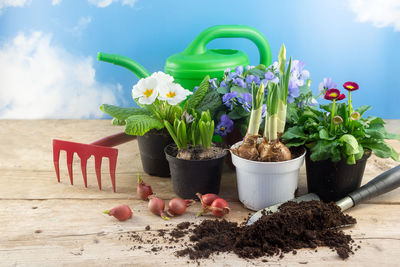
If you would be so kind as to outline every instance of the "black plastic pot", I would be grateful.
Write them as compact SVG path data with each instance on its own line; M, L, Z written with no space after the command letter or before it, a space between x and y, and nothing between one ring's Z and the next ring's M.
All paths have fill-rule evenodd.
M363 157L354 164L352 165L347 164L345 158L338 162L333 162L330 160L317 161L315 162L310 159L310 152L307 150L306 159L307 187L309 193L316 193L322 200L326 202L339 200L344 197L349 193L360 187L364 172L367 160L371 156L371 151L366 151Z
M147 173L154 176L166 177L170 177L170 171L168 162L165 157L164 148L168 145L172 143L173 141L169 134L167 134L163 131L150 131L143 135L137 137L143 169Z
M221 176L225 157L227 152L219 158L207 160L185 160L176 158L176 146L172 144L165 147L165 154L170 166L172 182L173 182L173 189L176 195L185 199L196 199L196 193L198 192L202 194L211 193L218 194L220 188Z

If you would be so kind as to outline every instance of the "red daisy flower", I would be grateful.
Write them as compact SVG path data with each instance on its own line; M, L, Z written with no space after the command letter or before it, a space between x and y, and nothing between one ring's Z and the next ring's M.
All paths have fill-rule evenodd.
M349 82L345 82L343 85L344 88L349 91L354 91L359 89L359 85L357 83L348 81Z
M340 94L340 95L337 99L338 101L341 100L345 99L346 96L344 94Z
M326 91L324 98L327 100L335 100L339 98L340 96L341 95L339 90L334 88L332 89L330 89Z

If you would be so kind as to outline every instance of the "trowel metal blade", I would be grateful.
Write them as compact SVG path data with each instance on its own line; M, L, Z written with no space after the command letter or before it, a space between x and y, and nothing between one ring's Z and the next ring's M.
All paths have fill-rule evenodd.
M274 205L273 205L258 211L250 217L247 223L248 226L252 224L262 217L264 210L266 214L276 212L283 203L279 203ZM298 202L316 200L320 200L320 199L316 194L310 193L300 197L289 200L289 201Z

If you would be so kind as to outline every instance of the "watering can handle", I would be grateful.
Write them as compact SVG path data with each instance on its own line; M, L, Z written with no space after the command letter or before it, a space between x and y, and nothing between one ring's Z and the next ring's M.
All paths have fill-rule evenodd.
M250 40L257 46L260 56L260 64L263 64L268 67L271 63L271 49L269 44L264 35L257 30L251 27L243 25L216 25L208 28L202 32L191 42L189 46L185 49L184 54L191 55L198 54L202 54L206 52L206 45L211 41L218 38L245 38Z
M110 54L99 52L98 52L97 56L98 60L107 62L124 67L128 69L134 73L139 78L145 78L151 75L150 74L143 66L142 66L133 60L127 57L120 55L114 54Z

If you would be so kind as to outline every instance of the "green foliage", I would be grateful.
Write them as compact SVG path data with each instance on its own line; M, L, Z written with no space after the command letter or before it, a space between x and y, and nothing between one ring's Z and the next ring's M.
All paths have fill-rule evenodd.
M115 118L121 123L127 119L129 117L133 115L149 115L151 114L148 110L140 108L130 107L120 107L112 105L104 104L100 107L102 111Z
M336 105L336 115L342 117L343 123L339 125L335 125L333 129L330 129L330 117L327 113L332 109L332 105L320 105L323 111L308 106L301 109L293 109L291 117L297 119L297 125L288 128L282 137L288 147L305 145L311 150L311 160L316 161L331 159L334 163L344 158L348 164L354 164L357 160L361 158L365 150L372 150L376 156L383 158L391 158L397 161L399 157L398 153L390 146L385 141L385 139L399 138L399 136L387 132L384 126L385 122L381 118L375 117L361 118L358 120L352 120L345 115L349 112L346 103L340 103ZM361 114L371 108L368 106L362 106L356 110Z
M197 106L196 109L196 111L200 113L208 110L213 118L215 114L219 108L223 105L221 96L216 92L214 91L212 91L207 94L204 97Z
M189 110L197 108L197 107L201 102L206 94L210 91L210 84L209 82L210 76L207 75L202 81L199 86L199 87L193 94L186 103L187 103L186 109Z
M211 147L213 134L214 130L214 122L212 119L209 111L202 111L200 117L193 109L191 114L186 112L180 117L176 117L172 126L167 120L164 120L164 125L168 131L177 146L179 150L183 149L187 149L190 144L194 146L202 146L203 148L207 148Z
M163 123L159 120L151 116L147 115L133 115L124 120L126 121L125 132L126 133L130 135L136 135L141 136L145 134L147 132L152 129L156 129L159 130L163 128L165 128L164 127Z

